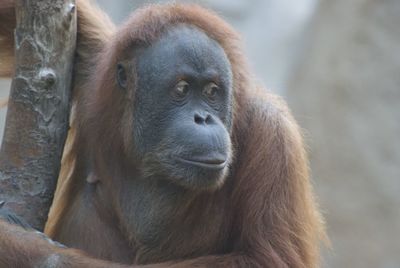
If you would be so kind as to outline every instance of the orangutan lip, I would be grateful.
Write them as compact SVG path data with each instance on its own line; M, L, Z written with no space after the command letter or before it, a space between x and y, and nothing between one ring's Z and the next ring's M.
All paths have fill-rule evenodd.
M178 160L184 163L193 165L204 168L213 169L222 169L226 166L227 162L226 160L218 159L188 159L178 158Z

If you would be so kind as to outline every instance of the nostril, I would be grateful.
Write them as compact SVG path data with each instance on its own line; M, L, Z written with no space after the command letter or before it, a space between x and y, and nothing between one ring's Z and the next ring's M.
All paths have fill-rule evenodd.
M205 121L205 119L201 116L199 114L195 114L194 116L194 120L196 124L203 124Z
M205 123L207 124L211 124L212 123L212 119L211 115L208 114L205 119Z

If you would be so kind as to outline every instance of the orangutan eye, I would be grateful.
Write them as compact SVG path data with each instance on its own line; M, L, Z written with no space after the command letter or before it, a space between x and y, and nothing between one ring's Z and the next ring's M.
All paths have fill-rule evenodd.
M127 84L127 77L125 69L122 64L118 64L117 67L117 79L118 83L121 88L126 88Z
M219 88L215 83L211 82L205 86L203 90L203 94L208 98L210 99L214 99L216 96L218 92Z
M181 98L186 96L189 90L189 85L186 81L182 80L180 80L175 86L174 91L174 95L177 97Z

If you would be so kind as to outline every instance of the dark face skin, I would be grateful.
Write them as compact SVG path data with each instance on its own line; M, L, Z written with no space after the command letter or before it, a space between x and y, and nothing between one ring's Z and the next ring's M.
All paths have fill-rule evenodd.
M146 177L154 176L167 179L188 189L214 189L221 185L227 174L231 157L231 143L230 139L232 95L232 76L229 62L223 49L213 40L196 28L180 25L163 34L159 40L150 46L139 51L136 58L137 86L134 107L134 140L136 156L142 163L141 169Z

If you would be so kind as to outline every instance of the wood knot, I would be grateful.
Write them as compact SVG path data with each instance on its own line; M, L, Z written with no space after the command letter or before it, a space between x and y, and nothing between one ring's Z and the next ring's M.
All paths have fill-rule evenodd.
M53 86L56 82L57 78L55 73L52 69L46 68L45 68L41 70L39 75L40 79L44 84L46 88L49 88Z

